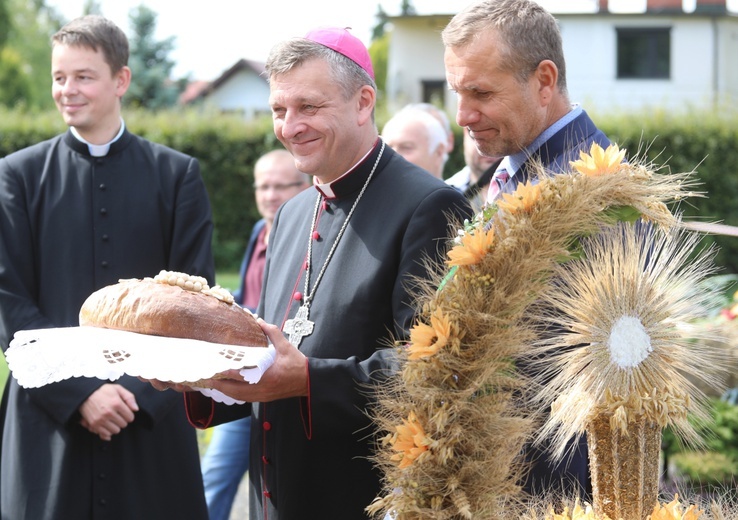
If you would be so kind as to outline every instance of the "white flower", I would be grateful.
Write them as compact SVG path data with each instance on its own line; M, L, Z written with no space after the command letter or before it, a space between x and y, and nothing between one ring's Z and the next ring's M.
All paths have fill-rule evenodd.
M621 316L613 325L607 343L610 354L611 361L616 364L621 368L632 368L637 366L648 357L652 351L651 340L645 328L642 323L638 318L630 316Z

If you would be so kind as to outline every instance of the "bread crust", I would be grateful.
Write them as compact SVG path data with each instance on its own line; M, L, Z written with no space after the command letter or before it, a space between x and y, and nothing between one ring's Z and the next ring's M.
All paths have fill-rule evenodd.
M222 344L256 347L266 347L268 343L266 336L250 312L233 303L227 303L209 294L187 290L180 287L156 282L152 279L121 280L118 284L106 286L91 294L83 304L79 316L80 325L107 328L158 336L199 340Z

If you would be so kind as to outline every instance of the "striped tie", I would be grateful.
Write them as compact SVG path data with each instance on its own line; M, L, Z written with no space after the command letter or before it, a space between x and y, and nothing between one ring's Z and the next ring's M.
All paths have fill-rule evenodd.
M503 187L510 177L508 172L504 167L495 173L493 177L493 182L490 183L489 189L488 200L491 201L495 200L499 195Z

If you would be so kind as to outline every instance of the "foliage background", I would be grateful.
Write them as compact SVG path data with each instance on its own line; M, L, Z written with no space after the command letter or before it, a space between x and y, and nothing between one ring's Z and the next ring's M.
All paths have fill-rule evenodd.
M216 268L220 271L238 270L251 226L259 218L253 200L253 165L257 158L267 151L281 146L274 136L269 118L247 123L235 116L197 111L168 110L154 112L127 108L124 112L126 123L133 132L198 158L211 200L215 225L214 249L216 257ZM676 172L695 170L706 197L686 199L681 208L689 218L738 225L738 113L728 111L718 114L693 113L671 114L660 110L635 115L591 114L599 127L632 156L639 155ZM55 110L36 111L0 109L0 157L54 136L67 129ZM725 273L738 273L738 238L725 236L706 237L705 242L716 242L721 249L716 260ZM464 166L461 130L457 129L456 146L445 168L446 175L450 176ZM380 128L388 117L380 108L377 112L377 124Z

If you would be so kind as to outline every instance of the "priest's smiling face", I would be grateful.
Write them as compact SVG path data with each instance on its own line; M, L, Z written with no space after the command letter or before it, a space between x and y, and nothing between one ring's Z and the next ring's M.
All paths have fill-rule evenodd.
M270 103L272 110L275 135L292 154L299 170L315 176L323 183L332 181L351 169L369 150L376 140L377 132L372 119L375 97L374 90L369 86L364 86L347 100L342 88L332 77L329 66L325 61L316 58L309 60L287 72L270 78Z
M56 44L52 51L52 95L58 109L67 125L74 126L83 138L94 144L103 144L112 140L120 128L120 99L126 91L130 83L130 70L125 66L119 72L113 73L102 52L84 46Z

